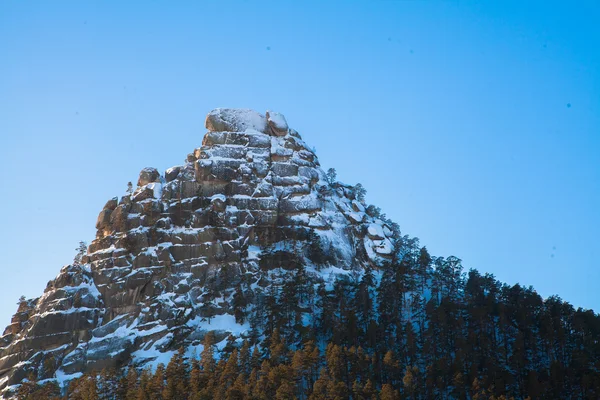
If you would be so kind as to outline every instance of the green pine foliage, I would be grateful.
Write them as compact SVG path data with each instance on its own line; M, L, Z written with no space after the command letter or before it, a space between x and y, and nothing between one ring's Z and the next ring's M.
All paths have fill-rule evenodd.
M295 265L286 271L288 280L271 285L258 299L244 285L236 288L236 319L250 322L255 333L243 338L228 337L218 351L214 332L205 334L201 355L187 358L182 348L166 366L160 365L155 371L134 369L91 372L75 380L61 393L55 384L49 383L43 371L25 381L14 394L16 399L115 399L119 400L224 399L380 399L596 399L600 398L600 316L589 310L576 309L556 296L544 299L530 287L502 284L491 275L472 270L464 274L459 258L434 258L415 241L406 240L403 257L392 260L380 272L368 267L360 277L348 276L333 282L315 282L303 266Z

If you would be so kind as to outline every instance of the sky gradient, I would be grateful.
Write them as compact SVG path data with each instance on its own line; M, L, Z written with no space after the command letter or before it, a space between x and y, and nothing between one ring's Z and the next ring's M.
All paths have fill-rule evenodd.
M205 114L218 106L278 110L316 151L323 168L335 167L340 181L365 185L368 202L376 205L401 226L402 233L417 236L433 255L461 257L464 267L492 273L503 282L533 285L543 297L557 294L577 307L600 309L600 266L596 258L600 240L600 27L600 2L459 2L359 1L349 2L154 1L24 2L7 0L0 4L0 167L3 172L0 201L3 212L0 235L0 326L8 324L19 296L36 297L74 255L78 240L93 241L97 214L108 199L125 193L127 181L136 181L140 170L149 165L162 170L183 163L186 155L203 142Z

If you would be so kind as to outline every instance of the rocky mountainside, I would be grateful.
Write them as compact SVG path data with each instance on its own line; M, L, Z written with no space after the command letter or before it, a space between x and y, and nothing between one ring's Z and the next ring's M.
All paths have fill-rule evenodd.
M6 392L32 374L38 380L55 380L61 384L92 370L132 365L141 368L167 362L181 346L189 352L197 351L206 332L215 331L219 347L239 338L252 338L258 343L263 337L262 328L266 323L259 319L262 295L301 272L316 283L328 284L340 276L360 275L367 267L375 269L391 260L397 250L395 226L366 209L361 188L338 183L324 173L315 154L296 131L289 128L283 115L273 112L262 115L251 110L215 109L206 118L207 132L200 146L187 156L184 164L170 168L162 174L154 168L143 168L135 189L123 196L110 199L99 214L96 225L97 234L81 261L64 267L39 298L23 300L0 340L0 389ZM312 324L310 308L299 316L305 326Z

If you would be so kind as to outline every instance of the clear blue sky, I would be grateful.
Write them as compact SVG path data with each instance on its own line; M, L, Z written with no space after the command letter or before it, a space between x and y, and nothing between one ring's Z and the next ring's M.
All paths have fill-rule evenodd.
M434 255L462 257L465 267L495 274L502 281L534 286L543 296L557 294L574 305L600 310L600 267L597 254L600 243L600 10L599 2L510 1L474 2L374 1L352 2L194 2L26 1L7 0L0 3L0 167L2 171L0 243L0 326L9 322L19 295L38 296L63 265L71 261L78 241L94 239L96 216L107 199L121 194L144 166L165 168L182 163L187 153L202 143L205 114L216 106L279 110L317 151L324 168L336 167L340 181L363 184L368 190L367 201L381 207L408 234L419 237Z

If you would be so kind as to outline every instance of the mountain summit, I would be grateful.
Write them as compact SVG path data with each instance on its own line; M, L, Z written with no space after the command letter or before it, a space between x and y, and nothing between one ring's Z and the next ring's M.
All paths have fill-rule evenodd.
M231 335L236 337L261 336L261 323L253 324L245 317L258 307L257 298L275 282L288 279L300 266L308 273L328 280L362 270L367 266L376 267L392 258L394 227L367 212L361 188L341 184L323 172L316 156L280 113L267 111L265 115L246 109L214 109L206 118L206 132L201 146L188 155L184 164L170 168L163 174L153 168L144 168L140 173L136 189L123 196L110 199L97 217L97 236L79 262L64 267L39 298L21 301L18 310L0 340L0 388L17 384L33 372L38 379L56 379L62 383L92 370L130 365L142 367L167 363L179 347L192 348L199 345L207 331L215 331L219 343ZM246 306L241 309L236 303L242 297Z
M432 257L416 238L409 238L375 206L365 204L363 185L349 186L336 181L335 170L323 171L315 154L280 113L233 109L216 109L207 114L204 141L179 165L161 172L145 167L124 196L110 199L98 214L96 238L87 249L82 245L72 265L65 266L38 299L21 299L16 313L0 340L0 397L26 399L120 400L289 399L323 400L328 399L600 399L600 317L591 310L576 309L556 296L544 299L531 287L503 284L489 274L462 270L461 260L455 257Z

